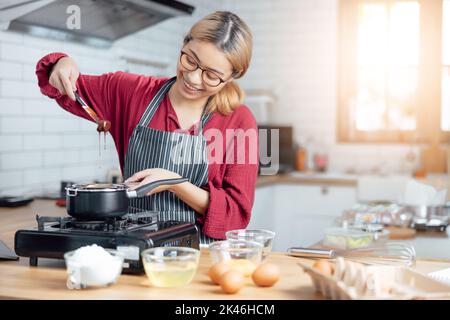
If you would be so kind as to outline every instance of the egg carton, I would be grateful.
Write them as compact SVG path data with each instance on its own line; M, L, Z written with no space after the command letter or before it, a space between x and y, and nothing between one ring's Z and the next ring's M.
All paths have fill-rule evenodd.
M333 275L327 275L312 267L306 264L299 262L299 264L303 269L311 278L316 290L322 294L325 298L336 300L372 300L376 299L387 300L440 299L450 299L450 285L440 282L429 277L416 272L409 268L401 266L370 266L346 260L340 257L335 261Z

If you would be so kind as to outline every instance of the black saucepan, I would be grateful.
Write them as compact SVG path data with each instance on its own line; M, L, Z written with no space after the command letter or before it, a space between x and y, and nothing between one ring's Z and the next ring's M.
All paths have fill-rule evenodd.
M129 203L129 199L142 197L155 188L164 185L174 185L188 181L188 178L175 178L173 179L165 179L152 182L132 190L126 184L74 184L66 188L66 204L68 214L75 218L82 220L102 220L108 218L120 217L128 213Z

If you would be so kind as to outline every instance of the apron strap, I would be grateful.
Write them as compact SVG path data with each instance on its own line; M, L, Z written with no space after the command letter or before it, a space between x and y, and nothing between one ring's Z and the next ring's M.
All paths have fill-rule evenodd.
M169 90L176 80L176 76L167 80L152 99L141 118L138 124L140 126L148 127L148 126L160 104ZM201 123L200 132L201 132L206 124L212 116L211 112L203 113L201 118L200 125Z
M152 99L141 118L139 122L138 126L142 126L147 127L152 119L161 102L170 88L176 80L176 76L172 78L167 80Z
M201 122L201 129L203 129L208 121L209 121L212 116L212 112L207 112L209 113L205 113L202 115Z

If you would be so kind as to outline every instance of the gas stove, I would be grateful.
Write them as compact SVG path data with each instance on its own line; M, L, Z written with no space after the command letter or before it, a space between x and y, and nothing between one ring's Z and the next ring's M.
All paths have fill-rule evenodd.
M119 250L125 255L123 270L127 273L143 273L143 267L140 257L141 252L148 248L166 246L179 246L199 248L199 239L197 225L178 221L158 221L158 212L139 212L126 214L120 218L116 218L99 221L90 221L78 220L68 216L62 217L36 216L37 227L17 231L15 235L15 250L17 255L30 258L30 266L38 266L38 258L44 258L63 259L64 253L77 249L83 246L95 244L107 248Z

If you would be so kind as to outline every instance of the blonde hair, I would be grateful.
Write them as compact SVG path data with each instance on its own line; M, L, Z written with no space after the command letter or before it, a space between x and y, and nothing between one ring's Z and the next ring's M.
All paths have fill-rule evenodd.
M235 79L241 78L247 71L250 63L252 51L252 35L248 26L236 15L230 12L224 11L217 11L205 17L194 24L184 39L184 45L194 39L215 44L217 48L224 52L226 57L231 64L233 69L232 77ZM244 96L244 92L236 82L232 80L226 84L220 91L209 99L207 106L207 111L212 112L216 111L225 115L229 114L243 102Z

